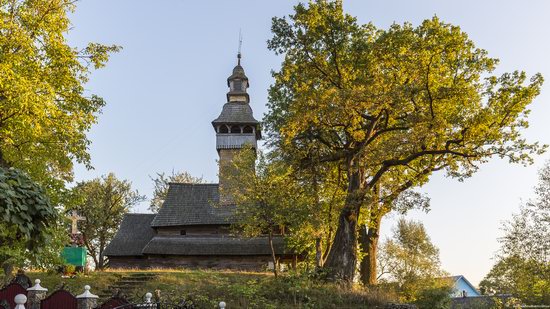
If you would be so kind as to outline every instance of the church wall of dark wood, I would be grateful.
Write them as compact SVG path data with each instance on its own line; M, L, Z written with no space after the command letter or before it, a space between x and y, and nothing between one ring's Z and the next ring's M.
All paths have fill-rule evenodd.
M268 264L271 260L271 256L159 256L137 257L125 257L111 256L109 260L109 266L112 268L135 268L139 269L156 268L192 268L229 269L248 270L263 271L267 269Z

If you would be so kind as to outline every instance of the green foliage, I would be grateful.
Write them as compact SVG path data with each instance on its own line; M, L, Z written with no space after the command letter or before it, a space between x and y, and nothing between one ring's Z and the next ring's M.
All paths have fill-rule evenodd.
M105 103L99 96L86 94L84 85L88 80L91 67L100 68L106 63L109 53L119 51L119 47L90 43L86 48L79 50L67 44L65 37L71 26L68 16L75 9L75 1L67 0L15 0L0 2L0 164L18 168L28 173L31 178L43 186L55 205L60 200L59 191L63 190L65 181L71 180L74 160L89 167L90 159L87 149L90 143L86 136L87 131L97 120L97 116Z
M36 267L58 261L61 246L56 239L56 232L57 224L60 220L59 212L52 204L42 188L21 171L13 168L8 169L0 167L0 215L1 219L0 224L0 264L5 266L15 264L21 267L27 261L31 260L37 262ZM52 250L58 254L51 255Z
M120 277L138 273L153 273L157 275L155 279L140 285L135 293L128 295L131 299L141 299L146 292L151 292L155 294L159 289L160 299L178 301L184 298L192 300L197 308L215 308L220 301L225 301L230 308L382 308L385 303L397 301L393 294L383 289L367 289L357 286L352 289L348 289L333 283L326 283L313 280L304 275L293 274L284 275L277 279L271 275L264 273L231 271L155 269L151 270L108 270L100 272L77 273L76 277L70 279L64 278L52 272L26 272L33 282L37 278L42 280L41 285L52 291L64 284L66 288L74 294L82 293L84 284L90 284L92 288L92 293L107 289Z
M235 216L236 222L233 226L235 232L249 237L266 235L271 249L275 276L277 276L278 260L272 243L275 233L283 236L287 233L294 235L293 228L299 226L305 220L307 213L303 211L304 199L303 189L291 176L291 169L282 161L267 159L262 152L256 153L256 149L245 148L234 154L230 162L220 162L220 207L229 204L236 205Z
M432 287L424 289L419 292L415 302L419 309L447 309L451 308L451 298L450 296L453 290L453 288L449 285L445 286L440 286Z
M157 275L155 279L140 285L135 293L129 296L133 298L141 297L147 292L160 291L160 299L178 301L184 298L192 300L197 308L215 308L220 301L225 301L229 308L381 308L385 303L397 301L392 295L382 290L369 290L359 287L348 289L332 283L324 283L314 280L302 275L284 275L276 279L271 275L264 273L229 271L195 270L162 270L141 271L123 270L117 271L109 270L79 275L71 279L65 279L56 274L30 272L28 274L32 280L38 278L42 280L42 286L47 287L50 291L64 283L72 293L81 293L83 285L92 283L92 292L107 289L117 278L133 273L151 272Z
M13 226L16 230L16 234L20 237L26 238L31 246L39 244L45 236L44 232L49 225L55 220L58 214L56 209L51 205L49 200L42 188L34 182L25 174L19 170L0 168L0 204L2 207L2 227Z
M235 217L239 220L236 225L238 231L248 236L257 236L266 233L271 230L292 226L301 219L298 206L301 190L296 182L292 181L290 169L281 162L273 160L268 160L261 151L257 154L252 148L245 148L234 155L233 160L221 166L222 183L221 190L222 196L230 197L230 201L222 201L222 203L233 203L237 206Z
M512 294L528 304L550 304L550 283L550 265L538 263L532 260L526 260L517 256L510 256L508 257L500 257L497 262L481 282L480 287L489 294Z
M530 163L532 155L541 153L545 147L525 141L520 132L528 126L528 106L539 93L543 80L539 73L529 78L524 72L518 71L497 76L493 74L498 62L481 49L457 26L445 23L435 16L415 27L409 23L392 25L387 29L378 29L372 24L360 25L355 18L343 12L341 1L318 0L295 6L295 13L288 18L274 18L272 25L273 38L268 42L269 49L284 56L281 69L273 73L275 80L269 91L269 110L264 120L270 146L279 150L296 171L316 166L338 166L346 176L344 186L347 190L346 201L341 213L339 226L328 262L345 278L352 281L356 257L356 228L361 210L379 183L391 183L391 192L399 192L399 188L419 186L427 182L433 171L445 170L448 175L461 179L471 176L481 164L495 156L506 158L511 162Z
M126 180L120 180L112 173L92 180L79 182L72 190L72 196L65 208L76 210L79 214L85 218L80 225L80 230L84 237L84 241L87 248L88 252L93 258L96 269L103 269L106 265L106 258L104 255L105 248L116 233L125 214L135 205L146 198L140 195L137 191L133 191L130 182Z
M434 279L445 275L445 272L440 269L439 249L433 245L422 223L414 221L408 221L404 219L400 219L396 227L393 231L393 236L382 244L378 259L380 260L379 277L383 277L385 281L393 282L396 286L396 290L400 295L403 301L413 301L419 297L428 297L430 293L438 294L439 288L443 289L449 287L445 284L440 284ZM422 293L429 293L421 296Z
M505 234L500 240L501 250L496 258L496 263L479 286L489 293L500 294L512 294L528 304L550 304L550 162L544 167L539 173L539 183L535 188L536 198L527 202L520 209L519 214L515 214L503 227Z
M205 182L202 177L195 177L185 171L176 172L172 171L171 175L166 176L164 172L162 173L157 173L156 178L150 177L154 184L154 188L153 197L150 202L149 210L153 212L158 212L160 208L161 208L168 193L169 183L173 182L176 183L191 183L196 184Z
M90 285L93 293L95 293L109 288L121 275L117 273L101 272L78 273L74 278L63 278L60 274L55 271L50 271L46 272L40 271L32 270L25 273L30 278L33 283L35 279L41 279L41 286L48 288L50 293L62 287L70 292L74 295L80 295L84 290L84 285ZM2 280L2 276L0 273L0 283Z
M75 273L76 269L76 267L75 266L70 264L65 264L63 268L64 268L64 274L69 275L71 275Z
M235 154L231 162L221 166L221 196L230 196L231 201L224 201L237 204L235 215L238 221L234 226L234 231L247 236L256 236L269 234L269 230L281 232L285 239L288 247L304 255L308 266L321 262L325 258L333 238L337 220L337 215L343 203L342 175L334 168L323 170L314 168L298 172L289 166L288 162L275 151L266 154L247 148ZM319 181L323 176L332 180Z

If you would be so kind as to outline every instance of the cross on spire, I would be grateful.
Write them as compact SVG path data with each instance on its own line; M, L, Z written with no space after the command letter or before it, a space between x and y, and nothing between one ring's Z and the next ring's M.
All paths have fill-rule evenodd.
M240 65L241 55L242 40L242 36L241 29L239 29L239 39L238 52L237 56L238 60L238 65Z

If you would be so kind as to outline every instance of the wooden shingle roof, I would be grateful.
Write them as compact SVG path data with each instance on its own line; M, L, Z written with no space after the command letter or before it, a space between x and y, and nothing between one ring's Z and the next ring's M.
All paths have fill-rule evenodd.
M150 226L156 214L134 214L130 213L125 215L125 216L116 235L106 248L105 255L112 256L138 256L142 255L142 251L145 246L154 236L154 231Z
M159 212L151 223L152 227L196 225L208 225L231 224L235 206L219 206L219 184L194 184L170 183L167 196Z
M213 125L225 123L226 124L230 124L234 123L239 124L250 124L254 125L259 123L253 116L253 112L251 107L248 103L242 102L232 102L224 104L221 114L212 122Z

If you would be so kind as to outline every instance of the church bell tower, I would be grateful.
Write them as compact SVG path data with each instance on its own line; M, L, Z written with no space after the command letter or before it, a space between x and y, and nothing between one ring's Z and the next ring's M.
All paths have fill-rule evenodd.
M232 74L228 77L227 82L229 89L227 96L227 103L224 104L220 116L211 122L216 132L216 146L219 156L219 178L220 186L223 186L224 181L224 177L221 166L230 162L236 153L245 147L252 147L255 151L257 148L257 140L261 139L261 135L259 123L253 116L253 112L249 104L250 100L247 90L249 86L249 81L241 64L241 55L239 51L237 58L237 64L234 68ZM222 201L227 199L220 197Z

